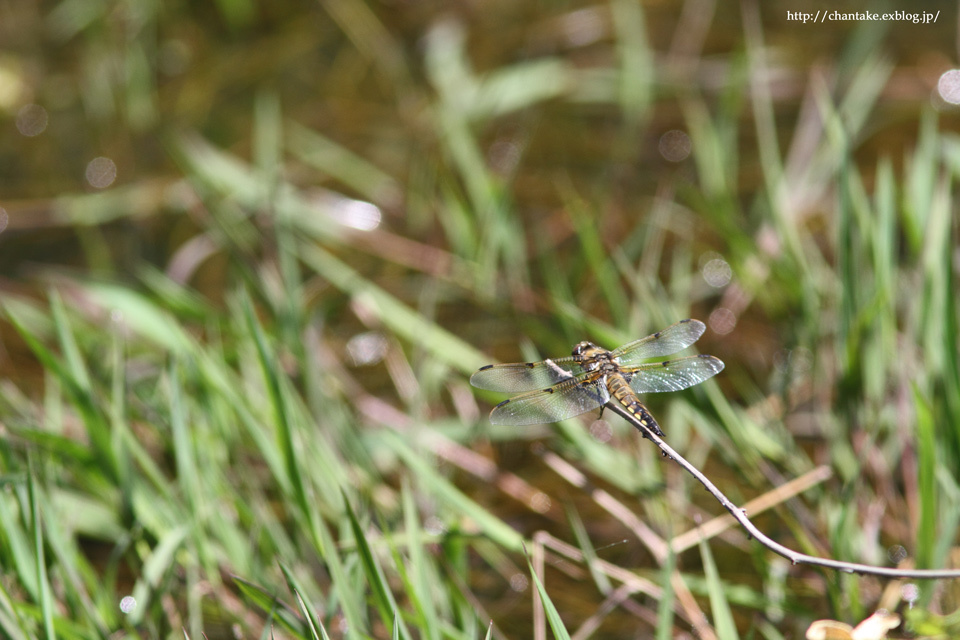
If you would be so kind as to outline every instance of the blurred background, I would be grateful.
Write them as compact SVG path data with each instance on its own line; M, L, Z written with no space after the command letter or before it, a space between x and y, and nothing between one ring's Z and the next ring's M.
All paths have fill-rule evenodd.
M893 581L790 565L721 518L723 508L629 425L609 412L538 427L493 427L488 409L506 396L471 389L468 375L483 364L566 355L582 339L612 348L692 316L709 326L695 348L727 363L721 375L689 391L645 397L671 445L699 467L773 539L805 553L874 565L937 568L959 565L960 371L956 181L960 166L957 3L878 2L867 20L862 3L660 2L428 2L349 0L292 1L0 0L0 635L11 638L206 637L615 638L801 638L817 618L856 624L882 607L906 616L891 638L958 634L956 581Z

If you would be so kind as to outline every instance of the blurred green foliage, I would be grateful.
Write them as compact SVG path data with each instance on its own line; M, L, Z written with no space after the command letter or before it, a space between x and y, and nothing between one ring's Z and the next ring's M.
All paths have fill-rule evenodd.
M0 634L11 638L188 637L378 637L531 637L549 628L556 637L659 635L798 637L816 617L858 622L878 607L922 609L910 619L919 632L956 607L950 584L926 584L909 600L877 580L788 566L734 530L675 555L667 542L722 510L623 423L504 429L485 422L489 394L473 394L466 377L486 361L562 355L583 338L611 347L695 315L713 329L697 345L727 362L722 376L688 392L647 399L671 442L741 504L823 464L834 477L758 516L758 524L779 541L805 552L878 565L904 559L924 568L951 564L960 520L960 349L957 338L955 183L960 164L955 108L930 97L953 44L950 22L802 25L772 5L747 2L734 8L689 0L679 9L620 0L599 4L499 3L455 6L332 0L311 4L225 0L210 5L129 0L66 0L54 3L9 3L0 10L0 111L8 125L0 134L1 287L0 474ZM117 182L98 189L84 174L97 156L114 162ZM25 104L43 106L45 130L21 134ZM119 611L125 594L137 598L132 613Z

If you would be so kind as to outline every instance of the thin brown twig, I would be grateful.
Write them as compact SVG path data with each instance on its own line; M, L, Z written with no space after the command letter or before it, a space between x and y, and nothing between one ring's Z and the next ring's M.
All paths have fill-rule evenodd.
M641 422L617 402L612 401L607 404L608 408L620 415L641 432L644 437L654 442L667 457L673 460L699 481L727 510L747 532L763 546L791 561L794 565L801 564L826 567L848 573L855 573L863 575L876 575L890 578L929 579L960 578L960 570L914 570L874 566L822 558L797 552L776 542L767 536L750 521L743 509L739 508L716 487L706 476L674 450L646 425Z
M818 484L832 476L832 470L824 465L815 468L803 475L787 483L748 502L743 506L742 510L754 514L762 513L809 488ZM697 545L700 540L709 539L717 536L731 527L735 526L736 521L730 514L722 514L685 532L672 538L669 545L674 554L679 554Z

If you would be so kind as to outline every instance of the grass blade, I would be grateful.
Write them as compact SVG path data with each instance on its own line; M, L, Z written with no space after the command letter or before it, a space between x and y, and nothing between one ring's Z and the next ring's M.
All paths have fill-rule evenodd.
M374 603L380 614L381 619L385 626L393 628L394 635L399 633L405 638L410 638L409 632L398 614L397 604L381 567L373 553L365 534L345 493L343 499L359 557L368 583L372 590Z
M33 548L35 564L35 580L38 587L38 597L45 636L52 640L56 638L53 619L56 606L51 591L46 568L45 548L41 515L32 466L28 458L28 469L27 480L28 498L31 516L31 531L33 535Z
M725 588L720 578L719 573L706 540L701 540L699 544L710 599L713 625L720 640L738 640L740 636L737 631L728 599L725 592Z
M570 636L562 620L558 611L549 596L544 586L540 580L533 566L530 556L525 553L529 570L540 598L541 604L545 611L548 622L553 633L554 638L558 640L570 640Z

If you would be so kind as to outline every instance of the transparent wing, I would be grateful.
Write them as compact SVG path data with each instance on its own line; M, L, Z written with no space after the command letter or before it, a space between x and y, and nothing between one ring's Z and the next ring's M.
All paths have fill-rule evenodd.
M677 391L699 384L723 370L725 364L716 357L708 355L698 355L664 362L642 364L623 371L624 376L633 390L638 393L647 393Z
M604 405L609 399L609 393L605 385L599 380L592 382L578 382L574 380L569 380L544 390L527 393L505 401L495 407L490 414L490 423L500 425L527 425L554 422L576 416Z
M692 345L705 331L705 325L697 319L687 319L678 322L658 332L641 339L625 344L611 352L612 357L616 358L619 364L623 366L635 366L645 359L673 354Z
M540 390L584 373L584 369L571 357L549 359L535 363L519 363L487 365L473 374L469 383L478 388L494 391L515 393L525 391Z

